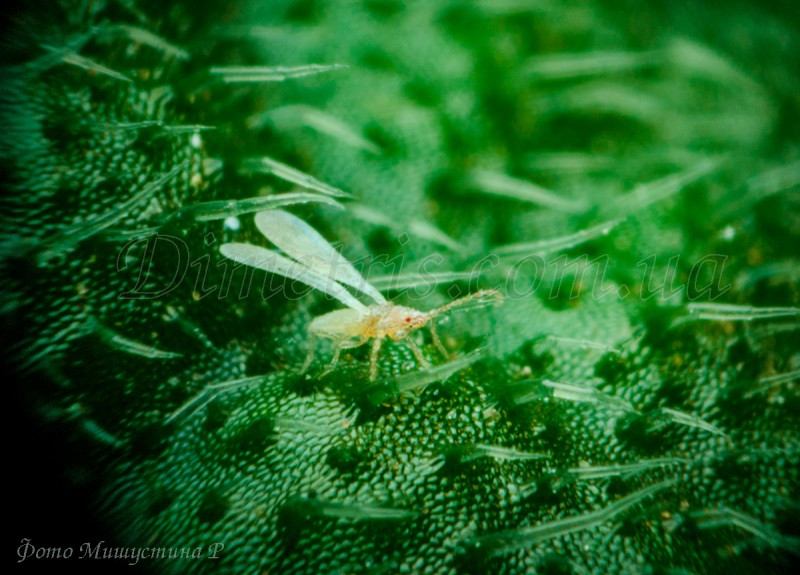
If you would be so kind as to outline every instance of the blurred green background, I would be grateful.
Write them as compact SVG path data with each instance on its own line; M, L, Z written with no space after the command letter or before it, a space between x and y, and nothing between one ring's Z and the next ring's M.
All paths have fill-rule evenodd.
M0 243L4 345L21 418L12 471L29 507L14 520L37 545L74 545L104 539L119 548L226 545L220 559L141 560L136 568L161 573L789 573L798 556L798 436L800 181L800 12L792 2L393 1L141 2L56 2L9 12L3 37L0 109L4 231ZM434 368L428 372L399 342L384 345L377 384L368 382L368 346L345 352L335 372L318 379L332 348L322 341L309 375L298 373L306 354L308 322L338 306L328 298L260 271L243 297L244 269L234 270L217 249L228 241L268 245L253 224L253 212L274 203L310 222L391 299L426 311L481 288L497 288L506 296L503 305L466 307L438 323L451 358L439 355L426 332L417 339ZM93 565L122 569L129 560L108 558Z

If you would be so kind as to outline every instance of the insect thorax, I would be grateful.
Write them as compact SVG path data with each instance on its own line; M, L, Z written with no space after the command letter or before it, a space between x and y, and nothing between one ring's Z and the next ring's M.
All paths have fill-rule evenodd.
M401 339L411 330L422 326L428 321L428 314L408 307L397 305L390 302L379 306L372 306L365 326L369 332L368 337L390 337L394 339Z

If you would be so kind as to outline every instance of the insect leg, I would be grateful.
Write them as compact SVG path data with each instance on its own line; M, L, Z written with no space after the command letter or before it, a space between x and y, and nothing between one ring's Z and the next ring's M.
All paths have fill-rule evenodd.
M342 349L348 349L358 347L366 342L368 340L363 337L354 341L346 341L348 340L337 342L333 358L328 366L319 377L323 377L332 371L337 364Z
M325 376L334 370L338 362L339 357L342 347L338 345L337 346L334 351L334 355L330 363L326 368L320 375L319 378L321 378Z
M410 336L403 340L410 349L417 360L423 367L428 368L430 367L430 363L427 360L422 354L420 349Z
M377 364L380 351L383 342L383 338L378 338L374 339L372 346L370 357L370 381L375 381L377 377Z
M301 374L305 374L310 366L314 358L315 348L315 342L316 338L311 334L309 334L308 341L307 355L304 363L301 369Z
M434 345L437 349L445 358L449 358L450 354L444 346L439 336L438 331L436 327L435 321L432 320L429 325L429 327Z

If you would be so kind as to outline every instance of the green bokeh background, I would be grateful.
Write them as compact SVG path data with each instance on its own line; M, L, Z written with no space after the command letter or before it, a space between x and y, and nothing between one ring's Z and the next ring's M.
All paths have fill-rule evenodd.
M166 573L788 573L798 554L798 338L800 214L800 15L793 3L709 2L397 1L119 2L60 2L10 13L3 43L0 157L3 173L2 275L4 338L25 440L13 453L30 508L16 521L53 546L106 538L113 545L183 547L225 543L221 560L142 560L138 568ZM406 346L387 343L377 384L367 382L367 347L346 352L334 373L317 380L332 349L322 342L309 375L301 375L309 321L337 304L258 272L254 289L240 298L245 270L232 271L217 249L226 240L268 245L248 214L205 221L209 202L269 196L302 190L290 181L252 170L253 158L270 157L349 194L338 208L316 201L285 207L317 228L373 281L394 271L413 287L384 291L392 300L427 310L479 288L497 288L506 295L503 305L469 307L449 315L438 327L454 360L480 349L481 358L444 379L427 377ZM295 67L344 64L342 68L275 81L227 82L217 68L235 66ZM666 487L615 513L615 504L665 480ZM463 274L434 286L412 279L421 271ZM425 334L418 341L434 367L446 363ZM90 521L84 531L68 532L75 513ZM149 298L119 297L135 289L164 292ZM579 468L612 467L589 480ZM549 266L519 264L534 255ZM98 562L121 570L126 561Z

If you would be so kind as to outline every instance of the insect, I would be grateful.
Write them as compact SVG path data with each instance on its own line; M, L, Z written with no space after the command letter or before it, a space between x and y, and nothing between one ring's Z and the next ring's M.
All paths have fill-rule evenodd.
M379 356L382 345L387 338L405 343L422 366L429 367L429 363L415 342L407 336L413 331L428 325L436 348L447 357L449 356L439 337L433 320L453 308L474 300L501 296L496 290L482 290L427 312L389 302L375 287L368 283L346 259L315 230L304 221L289 213L281 210L260 211L255 218L255 224L262 234L293 260L267 248L244 243L225 243L220 248L220 253L237 262L304 283L337 299L347 307L317 317L310 322L308 355L302 369L304 374L313 360L315 338L332 339L336 347L332 360L321 376L328 374L336 367L341 350L358 347L372 340L370 356L370 382L377 378ZM371 305L365 305L343 286L353 288L371 300Z

